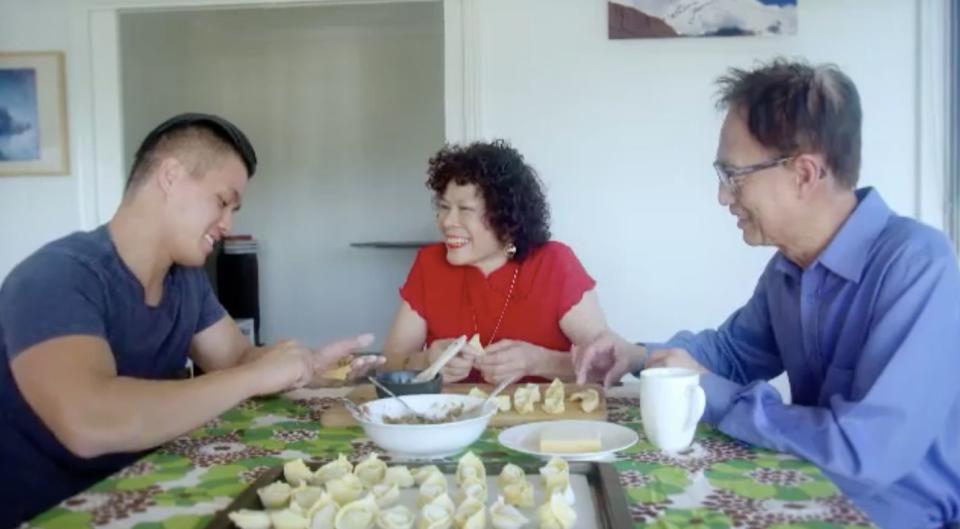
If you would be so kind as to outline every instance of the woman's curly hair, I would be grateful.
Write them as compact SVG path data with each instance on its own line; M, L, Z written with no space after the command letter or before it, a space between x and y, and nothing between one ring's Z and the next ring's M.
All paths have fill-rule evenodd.
M451 180L458 185L474 184L479 190L485 202L486 220L500 241L505 244L512 243L516 248L514 259L521 260L533 250L550 240L550 215L542 185L534 169L525 162L522 155L505 140L495 140L491 142L477 142L466 145L447 145L429 160L427 187L432 190L437 198L441 198Z

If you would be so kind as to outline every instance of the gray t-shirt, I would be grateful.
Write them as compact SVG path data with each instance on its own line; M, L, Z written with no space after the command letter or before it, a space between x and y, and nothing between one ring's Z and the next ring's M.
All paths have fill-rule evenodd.
M84 460L70 453L55 437L24 400L12 376L9 363L23 351L46 340L69 335L85 335L103 338L110 346L119 376L153 379L174 379L185 365L192 337L225 316L202 269L173 266L165 278L162 299L157 307L147 306L142 286L120 258L105 225L90 232L78 232L48 244L19 264L0 286L0 359L0 402L0 467L5 475L0 484L4 507L0 509L0 528L12 526L74 494L138 458L141 454L113 454Z

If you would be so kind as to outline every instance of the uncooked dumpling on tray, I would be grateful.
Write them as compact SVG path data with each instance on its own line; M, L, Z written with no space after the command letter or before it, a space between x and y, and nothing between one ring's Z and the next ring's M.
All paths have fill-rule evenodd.
M454 521L457 527L461 529L485 529L486 525L486 510L483 500L468 498L456 509L454 516Z
M539 522L540 529L571 529L576 521L576 512L570 504L564 499L562 494L558 493L554 493L550 497L548 501L538 509L537 513Z
M500 487L502 487L508 484L526 480L526 473L522 468L512 463L508 463L502 468L498 478L498 483Z
M290 485L295 487L308 482L313 479L313 472L308 468L303 459L299 458L284 463L283 468L283 472L284 478Z
M532 484L525 479L524 480L513 482L501 487L501 491L506 503L517 507L526 508L532 507L534 503L534 492Z
M338 512L335 518L335 529L371 529L375 522L379 510L372 494L368 494L362 499L356 500L346 504Z
M562 414L565 410L565 399L564 384L558 379L554 379L545 391L543 407L544 411L551 414Z
M340 505L344 505L360 497L364 490L364 486L361 480L355 474L347 474L339 478L327 482L326 487L328 492L334 500Z
M377 518L377 526L381 529L412 529L414 525L415 515L409 508L403 505L397 505L387 509L381 509Z
M497 500L489 507L490 521L494 529L519 529L525 526L529 521L519 510L512 506L505 503L503 496L498 496Z
M511 410L511 400L509 395L501 395L503 394L495 396L494 401L497 406L499 412L506 412ZM485 400L489 395L484 391L475 386L468 391L467 395L473 397Z
M414 486L415 480L408 467L400 465L387 468L382 483L387 484L396 483L401 488L408 488Z
M277 481L266 486L258 490L257 493L264 507L268 509L279 509L287 507L292 493L292 489L288 483Z
M228 518L240 529L270 529L271 525L270 515L264 511L243 509L228 513Z
M353 466L343 453L339 453L337 459L323 465L315 472L312 480L312 484L317 485L322 485L329 481L339 478L351 473L353 470Z
M486 477L486 472L485 467L481 459L475 455L472 451L469 451L459 459L456 474L456 481L458 485L462 485L465 480L475 480L479 479L485 481Z
M575 402L579 400L581 408L584 412L589 413L597 409L599 405L599 393L596 389L590 388L573 393L568 400Z
M387 470L387 466L385 462L379 459L377 453L371 453L366 459L356 465L353 472L367 488L371 487L382 482Z
M530 383L522 386L516 389L513 396L513 405L515 410L521 414L526 414L534 412L535 404L540 403L541 397L538 385Z

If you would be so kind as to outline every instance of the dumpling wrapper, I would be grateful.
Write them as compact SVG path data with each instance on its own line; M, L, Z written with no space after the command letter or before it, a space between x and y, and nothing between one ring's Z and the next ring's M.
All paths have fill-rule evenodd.
M599 407L599 392L595 389L590 388L573 393L568 400L575 402L580 400L580 406L583 411L587 413L590 413Z
M420 486L417 501L417 505L421 507L430 503L436 498L442 494L446 494L447 488L446 483L430 482L425 482Z
M433 473L442 474L439 469L436 465L427 465L417 468L413 473L414 478L417 485L422 485Z
M453 524L453 518L451 513L447 511L444 507L430 503L422 507L417 523L417 529L450 529Z
M479 334L474 334L467 343L476 350L478 356L483 356L485 353L484 348L483 348Z
M394 466L387 469L382 482L384 484L396 483L401 488L407 488L411 487L416 483L414 478L407 466Z
M326 494L325 490L321 487L303 485L293 490L291 496L291 505L297 505L302 511L307 512Z
M377 525L379 529L412 529L415 521L415 514L407 507L403 505L397 505L387 509L381 509L377 518Z
M504 465L498 477L498 484L502 487L508 484L520 481L524 481L526 478L526 473L522 468L509 462L508 464Z
M349 503L340 508L336 515L334 525L335 529L372 529L376 521L379 510L372 494L369 494L362 499L356 500Z
M467 480L486 480L486 469L481 459L475 455L472 451L469 451L459 459L456 474L456 481L458 485L462 485Z
M347 474L340 478L329 481L326 485L327 491L336 503L342 506L355 500L361 496L364 490L363 482L355 474Z
M339 510L339 506L329 494L325 493L313 506L308 512L306 516L309 523L309 529L334 529L336 515Z
M486 525L486 515L484 502L473 498L469 498L463 502L457 508L454 514L454 521L457 528L464 529L484 529Z
M549 501L540 507L537 512L540 529L571 529L576 520L576 512L570 504L568 504L561 494L555 493L550 497Z
M460 501L465 501L472 498L483 503L485 503L487 496L487 485L486 480L475 479L466 481L460 486L459 493Z
M387 484L383 482L382 484L374 485L371 490L377 504L381 508L389 507L398 502L400 497L399 486L395 483Z
M520 511L513 506L506 504L502 496L498 496L496 502L489 507L490 521L494 529L519 529L528 523L529 521Z
M545 391L544 398L543 410L548 413L553 414L559 414L565 412L565 397L564 386L561 380L555 378Z
M288 509L271 511L269 515L273 529L307 529L307 519L301 514L296 513Z
M228 513L228 518L240 529L271 529L271 520L269 514L264 511L242 509L240 510Z
M288 483L278 481L257 490L257 493L263 506L268 509L281 509L288 506L292 492L292 489Z
M303 459L299 458L284 463L283 470L284 479L292 486L296 487L309 482L313 476L313 472L308 468Z
M337 380L346 381L351 370L351 366L350 362L348 362L338 367L330 369L322 373L321 377L332 380Z
M334 479L337 479L349 474L353 471L353 466L345 456L341 452L336 460L323 464L315 473L310 483L314 485L322 485Z
M507 503L511 505L523 508L528 508L534 506L534 492L533 485L526 480L507 484L501 488L502 495Z
M353 472L361 481L368 488L381 483L385 476L387 469L386 463L380 459L376 453L371 453L366 459L356 465Z

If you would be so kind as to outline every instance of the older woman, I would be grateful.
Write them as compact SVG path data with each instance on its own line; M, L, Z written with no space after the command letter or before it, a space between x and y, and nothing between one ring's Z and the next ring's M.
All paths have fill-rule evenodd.
M574 375L570 352L572 345L585 344L608 328L594 289L595 283L568 246L549 239L549 209L538 177L520 154L505 141L445 147L430 160L427 186L435 193L436 221L444 242L421 248L400 292L401 303L384 346L389 368L424 368L458 337L479 335L481 347L469 344L442 371L445 382L496 382L519 374L529 380L560 378L571 379Z

